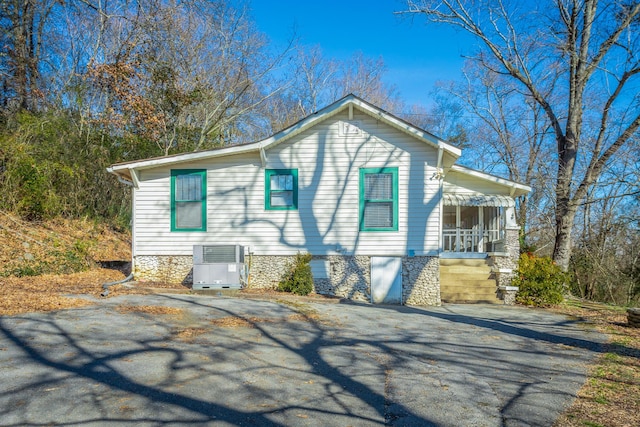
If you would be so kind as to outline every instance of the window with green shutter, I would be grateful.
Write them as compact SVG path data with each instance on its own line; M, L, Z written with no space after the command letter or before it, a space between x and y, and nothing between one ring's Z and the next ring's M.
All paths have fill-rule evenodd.
M206 231L206 170L171 170L171 231Z
M360 215L359 222L361 231L398 231L398 168L362 168L360 171Z
M298 169L267 169L265 172L265 210L296 210L298 206Z

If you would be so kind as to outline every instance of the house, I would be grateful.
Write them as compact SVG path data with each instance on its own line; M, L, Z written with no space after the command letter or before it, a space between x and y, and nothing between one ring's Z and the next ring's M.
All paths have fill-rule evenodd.
M351 94L265 140L211 150L116 164L107 169L133 188L132 253L135 280L192 283L195 245L242 245L247 287L274 288L297 252L310 252L316 292L358 300L419 305L438 305L443 301L498 301L514 299L509 279L518 257L518 230L514 214L515 198L531 191L527 186L457 165L461 150Z

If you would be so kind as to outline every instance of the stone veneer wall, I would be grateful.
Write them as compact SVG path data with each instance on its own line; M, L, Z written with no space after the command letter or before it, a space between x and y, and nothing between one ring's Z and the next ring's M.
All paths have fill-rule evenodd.
M519 235L520 229L516 227L508 227L505 231L505 249L509 254L513 267L514 271L517 267L520 255L520 242Z
M329 262L329 278L314 278L314 291L320 294L335 296L352 300L371 302L370 273L370 256L351 256L331 255L329 256L315 256L313 260L323 260ZM403 302L412 305L440 305L439 278L439 257L403 257ZM283 274L293 260L294 256L252 256L251 261L249 287L275 289Z
M418 256L403 258L403 303L411 305L441 305L440 294L439 269L439 257L433 257Z
M263 256L251 255L245 257L245 263L249 263L249 280L248 287L256 289L276 289L283 275L289 268L295 257L296 256Z
M505 256L498 256L494 255L492 258L494 269L508 269L512 271L511 273L497 273L496 276L498 286L511 286L511 282L518 265L520 249L519 242L519 228L515 227L510 227L505 230L505 252L509 255Z
M334 255L325 257L319 257L315 259L326 259L329 263L329 279L314 279L316 292L323 294L336 296L356 301L371 302L370 274L370 257L366 256L349 256Z
M314 257L314 259L329 261L329 278L318 278L313 281L316 293L335 296L357 301L371 302L370 275L370 256L352 256L332 255L324 257ZM413 305L440 305L439 272L439 257L403 257L403 303ZM141 281L192 284L192 256L137 256L134 261L134 278ZM293 262L294 256L253 256L245 257L245 262L250 262L249 288L275 289L284 273Z
M329 295L360 301L370 301L369 273L370 267L368 256L341 256L312 257L315 260L325 260L329 262L329 278L323 279L318 278L314 279L314 291L320 294ZM293 262L294 256L254 256L251 259L249 287L253 288L272 289L276 288L283 274Z
M192 278L193 256L137 256L134 260L134 266L133 271L135 280L157 282L191 284Z

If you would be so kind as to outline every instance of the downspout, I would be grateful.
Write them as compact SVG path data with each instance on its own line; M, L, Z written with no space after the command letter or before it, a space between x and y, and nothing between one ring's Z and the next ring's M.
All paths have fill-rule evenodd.
M123 184L130 186L133 186L133 182L125 179L120 176L121 175L116 175L118 181Z
M441 145L438 148L438 152L436 168L436 176L439 181L439 186L438 190L439 194L439 221L438 252L439 257L444 251L443 226L443 205L444 207L443 198L444 194L443 190L444 184L444 171L442 163L443 163L444 149Z
M266 166L267 162L267 156L264 147L261 145L260 144L259 151L261 162L261 164L263 168Z
M133 279L133 272L132 272L124 279L112 282L107 282L102 284L103 291L100 295L104 297L108 296L109 292L109 288L112 286L125 283Z
M438 149L437 166L436 165L438 173L442 173L443 165L442 167L443 159L444 149L441 145Z
M133 253L133 246L132 251L131 270L130 274L126 278L116 281L103 283L102 285L103 291L100 295L104 297L108 296L109 292L109 288L116 285L125 283L132 280L134 277L133 268L134 270ZM130 169L131 177L132 175L133 180L128 180L117 174L116 173L117 180L121 183L133 187L134 189L138 186L133 182L138 180L136 176L134 171ZM108 171L113 173L113 171L108 169ZM132 247L133 245L133 238L132 240Z

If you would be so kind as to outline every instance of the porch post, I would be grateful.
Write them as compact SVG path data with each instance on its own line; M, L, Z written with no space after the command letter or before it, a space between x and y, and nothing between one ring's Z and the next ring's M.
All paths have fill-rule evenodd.
M484 252L484 214L484 210L482 206L479 206L478 219L479 222L478 227L479 236L477 252L481 253Z
M461 237L460 232L460 207L458 204L456 207L456 231L455 250L456 252L460 252Z

